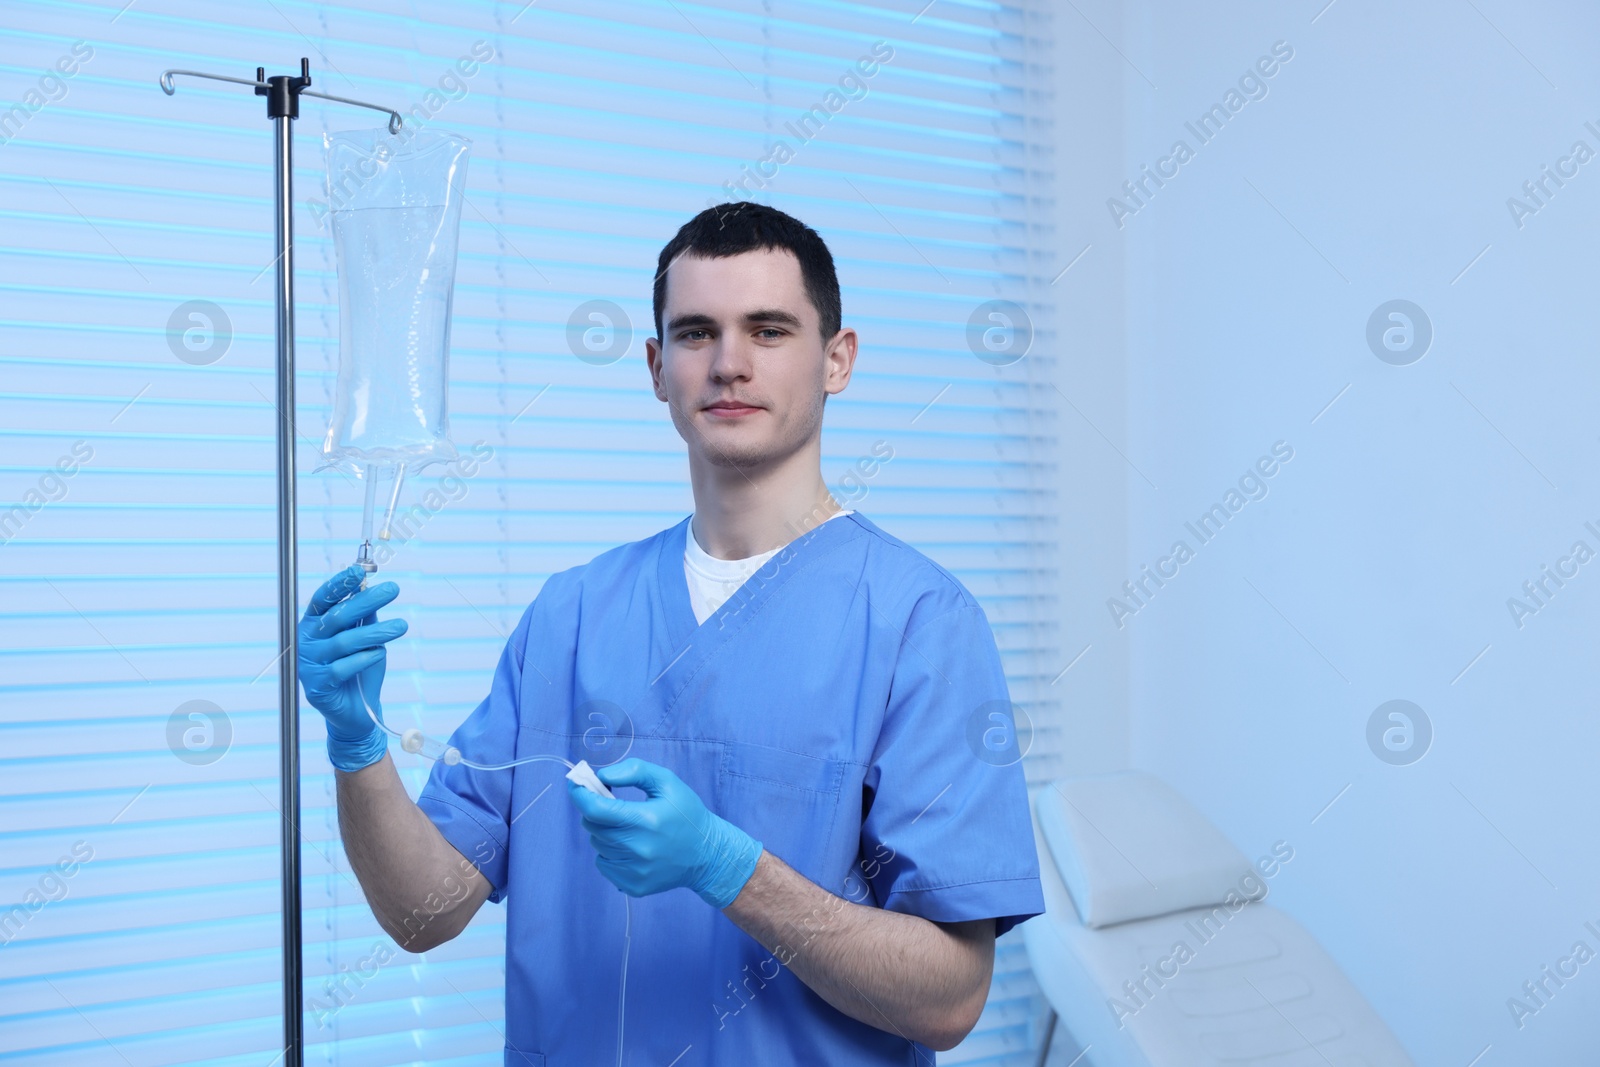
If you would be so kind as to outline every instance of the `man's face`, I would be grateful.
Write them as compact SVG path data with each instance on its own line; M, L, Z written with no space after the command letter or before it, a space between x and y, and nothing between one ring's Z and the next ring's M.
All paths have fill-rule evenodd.
M681 256L669 266L662 320L664 337L649 339L647 349L656 396L670 405L671 418L692 454L718 467L752 469L783 461L819 437L825 395L841 391L847 385L855 353L855 332L845 328L824 344L818 313L806 293L798 260L786 250L758 250L729 257Z

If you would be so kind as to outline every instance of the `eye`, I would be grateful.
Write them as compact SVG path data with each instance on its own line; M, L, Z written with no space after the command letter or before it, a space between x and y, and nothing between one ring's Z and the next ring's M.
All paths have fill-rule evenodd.
M707 334L708 331L701 329L693 329L685 331L679 335L681 340L694 340L698 338L695 335Z
M771 339L775 339L784 335L784 331L776 327L768 327L762 329L759 333L767 336Z

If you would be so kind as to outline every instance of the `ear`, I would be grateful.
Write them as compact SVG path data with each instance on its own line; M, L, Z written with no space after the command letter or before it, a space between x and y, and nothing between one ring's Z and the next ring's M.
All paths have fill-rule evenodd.
M662 367L664 356L663 346L658 338L652 337L645 340L645 357L650 371L653 389L657 399L666 403L668 399L662 383Z
M824 390L830 395L840 393L849 384L857 352L858 336L854 328L842 327L825 348L825 369Z

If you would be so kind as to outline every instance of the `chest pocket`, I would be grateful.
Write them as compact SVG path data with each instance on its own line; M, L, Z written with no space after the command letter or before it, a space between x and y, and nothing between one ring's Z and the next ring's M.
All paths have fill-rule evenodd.
M840 794L849 764L842 760L808 755L746 742L725 741L719 776L719 807L716 812L762 843L764 848L813 881L828 886L829 860L836 841L847 839L840 835ZM860 827L850 827L848 851L853 855Z

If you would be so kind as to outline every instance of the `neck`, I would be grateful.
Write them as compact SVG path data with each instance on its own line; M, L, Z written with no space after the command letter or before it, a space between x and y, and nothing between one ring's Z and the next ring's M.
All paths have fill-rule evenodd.
M691 481L695 503L691 533L708 554L721 559L740 559L781 547L842 510L823 481L820 469L820 441L813 440L808 446L781 460L758 467L733 468L711 464L699 455L691 455Z

